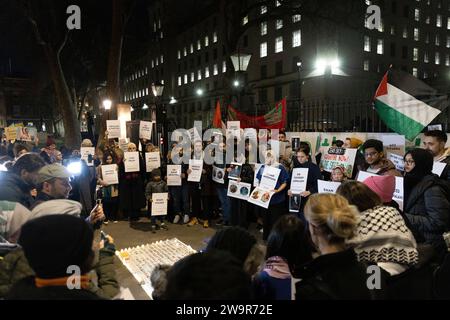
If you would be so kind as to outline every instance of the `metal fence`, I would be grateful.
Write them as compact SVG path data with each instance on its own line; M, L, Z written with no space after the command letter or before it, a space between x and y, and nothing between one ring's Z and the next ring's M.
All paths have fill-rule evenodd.
M371 99L355 99L325 100L316 100L302 101L301 107L298 100L287 100L288 131L316 131L339 132L346 132L350 131L359 132L392 132L382 121L374 107ZM431 124L442 124L443 130L449 133L449 126L450 108L446 108Z

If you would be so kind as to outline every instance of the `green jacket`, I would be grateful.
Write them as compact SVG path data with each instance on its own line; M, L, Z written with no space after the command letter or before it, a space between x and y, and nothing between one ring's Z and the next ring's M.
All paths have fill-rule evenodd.
M22 249L20 248L7 254L2 258L0 258L0 299L4 298L15 283L27 277L34 276L34 272L29 265ZM97 285L91 281L89 290L102 298L111 299L119 293L120 287L117 281L114 265L114 251L103 248L99 254L99 261L94 269L97 276Z

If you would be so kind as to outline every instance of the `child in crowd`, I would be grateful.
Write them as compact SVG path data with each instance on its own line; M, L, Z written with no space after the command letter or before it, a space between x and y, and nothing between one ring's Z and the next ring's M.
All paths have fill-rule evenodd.
M148 204L148 214L151 220L152 228L152 232L155 233L157 229L161 229L168 230L167 226L164 222L164 216L152 216L151 207L152 201L152 197L153 193L167 193L168 191L167 183L161 179L161 171L158 169L154 169L151 173L151 179L146 186L145 194Z
M342 182L348 179L347 178L345 171L345 168L341 166L336 166L338 167L333 168L331 176L331 181L336 182Z

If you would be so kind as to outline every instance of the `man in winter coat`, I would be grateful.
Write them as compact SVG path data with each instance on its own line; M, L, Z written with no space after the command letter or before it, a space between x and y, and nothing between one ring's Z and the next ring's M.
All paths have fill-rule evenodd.
M446 179L450 183L450 148L445 148L447 141L447 135L445 132L438 130L433 130L424 133L424 137L423 142L424 148L428 150L432 153L435 162L439 162L446 163L446 166L440 176L442 179Z

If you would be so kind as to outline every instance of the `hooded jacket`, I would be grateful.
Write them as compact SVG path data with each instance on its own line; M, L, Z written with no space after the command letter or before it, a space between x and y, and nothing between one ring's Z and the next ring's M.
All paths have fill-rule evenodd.
M33 204L34 200L30 193L32 189L32 187L17 175L11 172L0 172L0 200L4 200L13 202L17 202L21 204L27 208L30 208Z

